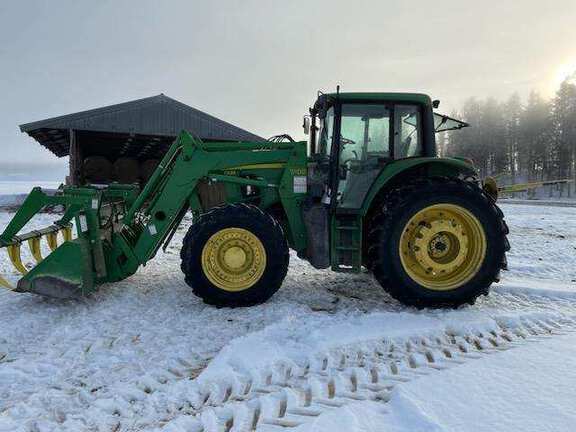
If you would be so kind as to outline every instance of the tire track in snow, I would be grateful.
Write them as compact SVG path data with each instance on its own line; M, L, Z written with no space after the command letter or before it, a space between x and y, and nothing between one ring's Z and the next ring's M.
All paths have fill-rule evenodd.
M576 322L571 318L524 319L520 326L512 327L498 322L498 330L470 332L462 335L446 332L433 336L409 338L401 342L382 340L374 344L333 350L314 356L306 364L298 365L290 362L280 363L262 372L259 378L240 377L228 384L214 384L209 391L198 393L179 409L181 415L157 430L168 432L192 431L201 432L277 431L296 427L308 422L329 410L339 408L356 401L376 401L385 405L389 401L394 387L408 381L520 345L575 330Z
M34 395L0 415L0 430L36 431L40 430L69 431L87 430L102 431L143 431L156 427L165 432L192 431L259 431L280 430L308 422L324 412L358 400L378 400L385 409L391 390L406 381L533 340L576 328L576 322L572 317L575 301L566 299L498 294L494 304L469 309L481 320L466 331L438 330L430 335L430 329L424 328L417 335L390 340L383 331L381 339L371 339L349 345L344 345L319 353L302 353L309 359L297 363L289 359L260 370L257 376L235 376L226 378L220 383L195 380L211 358L193 358L174 352L163 366L154 368L125 382L88 388L82 375L70 380L48 383L43 394ZM58 367L46 358L42 372L47 380ZM437 312L448 318L448 322L458 322L458 312ZM2 418L13 422L14 427L2 429ZM113 344L113 340L101 339L96 343ZM516 320L510 324L508 316Z

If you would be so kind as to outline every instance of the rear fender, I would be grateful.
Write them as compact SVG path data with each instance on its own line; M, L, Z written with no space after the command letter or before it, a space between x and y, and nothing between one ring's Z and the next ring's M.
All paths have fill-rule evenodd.
M473 176L478 174L473 166L464 160L452 158L430 158L410 158L399 160L389 164L385 167L371 186L362 206L362 216L365 216L371 208L373 203L378 195L384 190L398 184L402 184L417 177L444 176Z

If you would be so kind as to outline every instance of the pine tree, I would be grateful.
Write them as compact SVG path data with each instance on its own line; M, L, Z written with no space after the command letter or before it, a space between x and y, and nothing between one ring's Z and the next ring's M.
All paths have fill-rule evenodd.
M549 176L549 167L550 167L548 150L550 142L549 133L551 124L550 119L550 107L548 103L542 99L537 92L532 91L529 96L526 106L520 117L520 130L521 142L519 150L519 164L521 173L525 175L527 180L541 180Z
M507 158L507 167L506 171L510 176L511 183L515 183L518 172L518 160L521 140L520 135L520 121L523 109L520 97L518 93L514 93L503 106L503 116L506 154Z
M512 94L504 104L493 98L482 100L472 97L466 100L460 112L452 112L451 117L460 118L471 124L470 128L446 133L438 137L439 145L443 156L461 156L473 159L482 176L496 175L501 179L509 177L506 183L555 179L576 178L576 74L563 82L552 101L547 101L534 91L530 94L524 106L518 93Z
M574 167L574 163L576 156L576 86L574 77L570 77L561 84L553 103L552 115L554 151L556 158L555 163L556 175L562 178L576 178Z

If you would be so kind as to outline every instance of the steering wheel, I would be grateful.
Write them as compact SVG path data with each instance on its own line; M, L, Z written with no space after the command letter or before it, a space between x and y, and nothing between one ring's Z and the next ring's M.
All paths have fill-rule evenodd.
M340 142L343 146L344 145L356 144L356 142L350 139L346 138L342 136L340 138Z

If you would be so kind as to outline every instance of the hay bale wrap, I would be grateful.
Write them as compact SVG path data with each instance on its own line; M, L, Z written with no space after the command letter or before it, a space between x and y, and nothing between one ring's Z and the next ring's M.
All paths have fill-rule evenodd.
M131 184L138 183L140 179L140 166L139 162L135 159L123 157L117 159L114 163L114 172L115 180L120 183L125 184Z
M89 156L84 159L83 164L83 174L84 178L87 183L101 183L105 184L111 182L113 179L113 165L108 159L102 156Z

